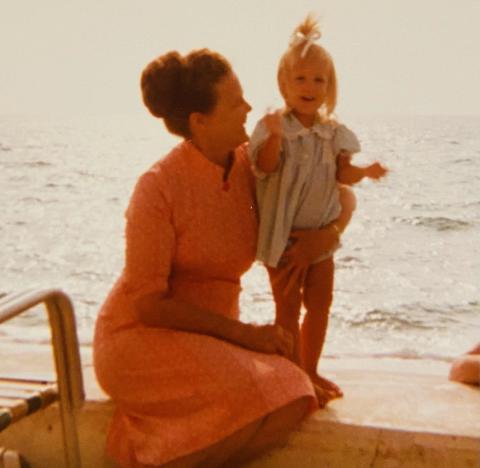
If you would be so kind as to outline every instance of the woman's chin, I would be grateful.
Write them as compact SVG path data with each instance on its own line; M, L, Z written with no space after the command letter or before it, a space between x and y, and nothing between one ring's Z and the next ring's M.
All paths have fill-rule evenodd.
M237 143L236 147L248 141L249 139L249 138L248 134L247 134L245 129L243 128L241 132L239 134L238 145Z

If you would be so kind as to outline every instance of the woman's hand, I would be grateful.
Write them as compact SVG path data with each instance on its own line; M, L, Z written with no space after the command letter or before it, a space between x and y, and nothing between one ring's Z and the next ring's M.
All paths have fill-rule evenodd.
M306 268L321 256L330 252L339 244L339 232L335 227L334 223L331 223L320 229L302 230L292 231L290 238L291 243L285 251L280 261L281 265L286 265L297 268Z
M259 352L271 354L278 354L289 359L293 358L294 341L293 336L279 325L275 324L261 325L245 324L248 325L244 328L244 332L238 341L242 346L248 349Z

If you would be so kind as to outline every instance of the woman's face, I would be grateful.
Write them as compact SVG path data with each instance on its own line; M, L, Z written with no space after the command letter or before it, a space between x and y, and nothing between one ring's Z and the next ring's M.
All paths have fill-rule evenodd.
M208 134L208 140L220 150L231 151L249 139L245 129L245 125L248 112L251 110L251 106L246 102L243 96L243 91L237 77L234 73L229 73L220 81L216 84L217 100L216 105L212 112L205 116L206 125L205 129Z

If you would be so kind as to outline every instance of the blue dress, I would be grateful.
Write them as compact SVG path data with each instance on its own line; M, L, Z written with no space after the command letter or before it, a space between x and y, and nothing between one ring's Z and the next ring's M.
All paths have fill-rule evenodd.
M276 267L287 245L290 233L293 229L312 229L321 227L336 219L340 213L339 193L336 178L336 157L342 150L352 153L360 152L360 144L354 133L343 125L335 123L322 123L318 121L310 128L304 127L292 113L286 113L283 117L283 126L280 162L278 169L274 173L266 174L256 169L258 150L268 137L269 133L262 120L258 122L250 140L249 153L257 177L256 190L260 221L256 258L271 267Z

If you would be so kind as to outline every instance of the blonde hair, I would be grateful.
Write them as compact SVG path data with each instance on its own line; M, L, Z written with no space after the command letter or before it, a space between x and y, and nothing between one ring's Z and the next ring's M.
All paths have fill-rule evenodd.
M332 116L336 106L337 96L337 84L335 68L331 55L321 46L313 42L321 37L317 21L310 13L302 23L297 26L293 33L288 49L282 56L279 63L277 75L277 79L280 91L285 101L287 100L286 91L286 82L288 78L288 74L292 67L299 62L305 60L317 59L326 62L329 69L327 91L325 102L320 111L323 116L328 119Z

